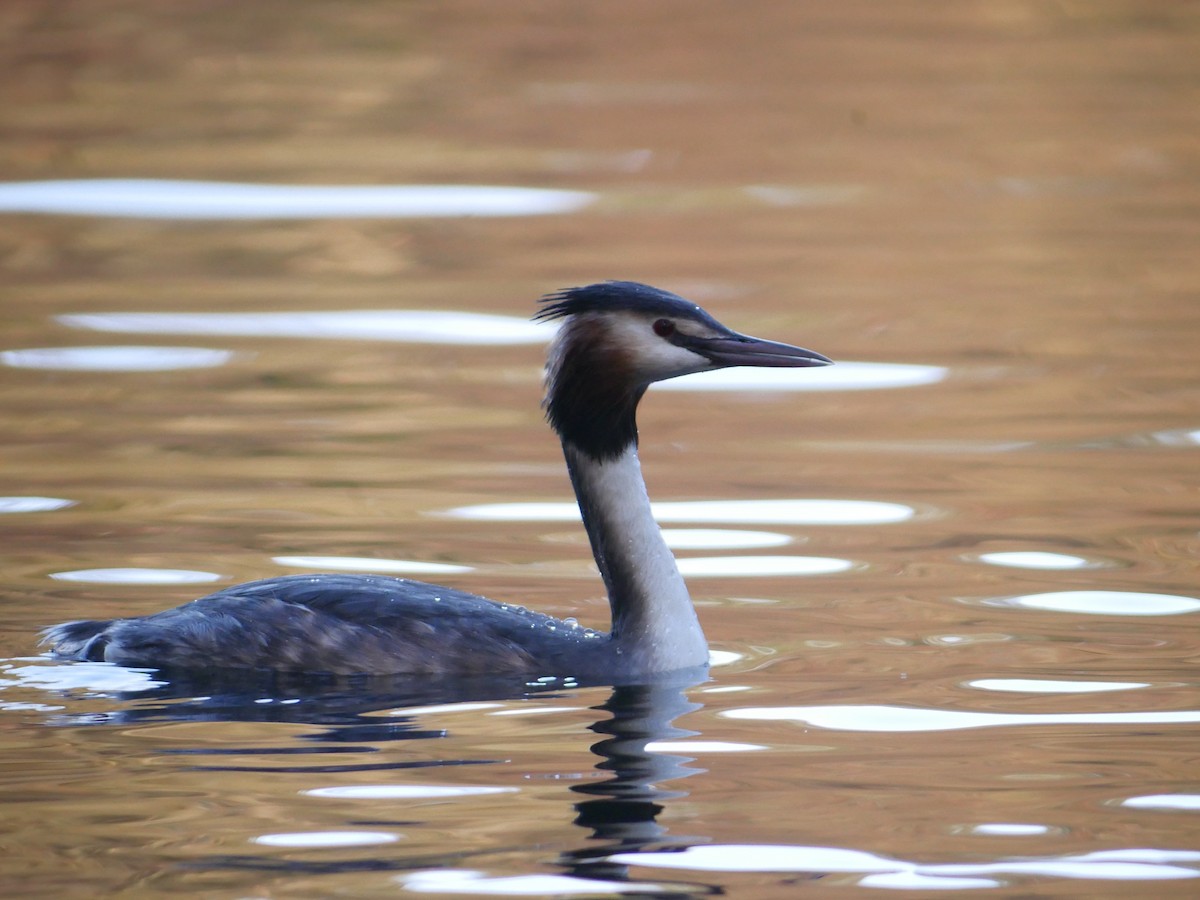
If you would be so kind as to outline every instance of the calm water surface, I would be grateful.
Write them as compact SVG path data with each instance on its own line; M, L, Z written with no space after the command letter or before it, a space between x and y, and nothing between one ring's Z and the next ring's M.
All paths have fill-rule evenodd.
M4 145L0 205L3 600L0 634L0 736L5 828L0 891L26 897L211 895L215 897L733 895L974 891L986 896L1195 896L1200 887L1200 632L1200 386L1200 16L1192 3L490 4L268 3L26 3L0 12ZM699 377L647 395L641 421L646 477L714 647L710 678L621 687L557 682L295 684L56 664L37 653L36 630L63 619L147 613L240 580L301 571L364 569L415 575L603 626L607 608L574 512L559 451L537 410L544 330L526 322L539 293L608 277L641 279L689 295L737 329L813 347L843 362L827 372Z

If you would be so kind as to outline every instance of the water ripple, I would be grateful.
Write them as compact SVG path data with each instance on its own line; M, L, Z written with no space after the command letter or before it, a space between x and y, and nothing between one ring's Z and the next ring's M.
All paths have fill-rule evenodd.
M685 740L678 741L656 740L645 743L645 752L658 753L730 753L759 751L769 749L764 745L738 742L720 741Z
M385 832L353 831L320 831L314 832L271 833L257 836L250 840L254 843L266 846L309 849L314 848L333 848L376 845L390 843L399 840L399 835Z
M19 686L39 688L54 691L66 691L78 689L105 693L149 691L166 683L153 678L154 669L124 667L110 663L94 662L46 663L46 659L34 657L28 660L36 664L22 666L0 665L0 689Z
M1132 797L1122 801L1121 805L1129 808L1195 811L1200 811L1200 794L1158 794Z
M788 535L772 532L726 529L662 529L662 536L669 547L676 550L697 549L742 549L784 546L792 542L793 538Z
M233 351L185 347L129 346L89 346L83 347L34 348L0 352L0 363L9 367L71 371L114 371L145 372L217 367L227 364L234 356Z
M1051 831L1050 827L1042 824L1020 823L980 823L970 828L970 833L991 836L1025 836L1044 835Z
M917 514L915 508L902 504L874 501L823 499L767 499L763 500L719 500L656 502L651 505L656 520L669 523L704 522L727 524L825 525L867 525L896 523L909 520ZM562 502L530 502L486 504L454 508L442 513L450 517L486 521L560 522L579 521L580 515L577 504Z
M976 555L969 555L964 558L995 566L1044 570L1067 570L1085 568L1096 568L1105 567L1105 563L1073 555L1042 551L1008 551L1004 552L989 552Z
M974 679L964 683L968 687L983 690L1004 692L1027 693L1094 693L1129 690L1151 687L1151 682L1116 682L1092 681L1007 678Z
M211 583L220 580L222 575L205 571L127 567L79 570L51 573L49 577L63 581L92 583L154 585Z
M1051 611L1101 615L1146 616L1176 615L1200 611L1200 599L1176 595L1123 591L1079 590L1041 593L994 599L985 601L988 606L1008 606Z
M852 569L856 565L852 561L838 558L799 556L748 556L742 557L731 556L723 557L685 558L676 560L680 573L689 577L720 577L724 576L759 577L834 574Z
M272 561L282 566L318 570L361 571L382 574L458 574L474 571L471 566L404 560L355 557L323 556L273 556Z
M533 874L497 877L490 877L479 871L441 868L414 872L396 877L396 881L407 891L427 893L450 893L465 896L514 896L561 897L577 895L600 897L629 893L644 896L661 896L675 893L692 895L682 886L663 885L640 882L612 881L553 874Z
M699 845L680 850L617 853L607 859L625 865L726 872L792 872L859 873L864 875L859 884L870 887L944 889L1001 886L1000 876L1035 876L1090 880L1164 880L1200 877L1200 851L1145 848L1117 849L1084 854L1044 857L999 859L991 862L924 864L853 849L820 846L747 844L743 845Z
M479 786L461 785L418 785L380 784L378 785L348 785L309 789L301 792L308 796L354 800L365 799L402 800L417 799L442 799L513 793L519 789L512 787Z
M559 214L577 211L595 201L595 195L587 192L490 185L402 185L372 186L256 184L147 179L91 179L0 183L0 212L58 214L168 219L412 218L419 217L502 217Z
M766 707L731 709L718 714L733 719L792 721L830 730L889 733L949 731L989 727L1015 726L1180 724L1200 722L1200 710L1176 710L1100 713L1055 713L1039 714L999 713L878 705L831 705L804 707Z
M949 371L941 366L837 360L835 365L821 368L790 369L784 368L734 368L693 374L656 385L656 390L682 391L846 391L910 387L937 383L945 379Z
M58 315L55 320L68 327L112 333L320 339L342 339L464 345L508 345L541 343L547 341L555 328L518 317L440 310L339 310L335 311L240 313L103 313Z
M0 514L26 513L58 510L76 505L76 501L66 499L35 496L9 496L0 498Z

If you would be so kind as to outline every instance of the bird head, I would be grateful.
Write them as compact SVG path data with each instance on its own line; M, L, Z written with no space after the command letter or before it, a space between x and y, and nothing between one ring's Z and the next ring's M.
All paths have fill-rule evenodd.
M545 407L549 421L562 438L599 459L614 457L636 440L635 412L638 401L650 383L684 375L734 366L785 367L823 366L832 363L827 357L807 349L743 335L724 326L696 304L674 294L636 282L614 281L567 289L546 296L536 320L563 322L548 352Z

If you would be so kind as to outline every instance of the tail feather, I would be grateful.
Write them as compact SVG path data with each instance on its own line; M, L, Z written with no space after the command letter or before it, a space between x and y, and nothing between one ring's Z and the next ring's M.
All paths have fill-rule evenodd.
M105 648L108 642L107 631L113 620L80 620L60 624L44 629L42 633L41 643L51 645L51 652L56 658L85 661L105 661Z

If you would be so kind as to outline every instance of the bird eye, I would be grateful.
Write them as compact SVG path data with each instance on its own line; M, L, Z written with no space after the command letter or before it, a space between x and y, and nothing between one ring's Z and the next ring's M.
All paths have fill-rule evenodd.
M670 320L665 318L654 321L653 328L654 332L659 336L665 338L674 333L675 329L675 324Z

